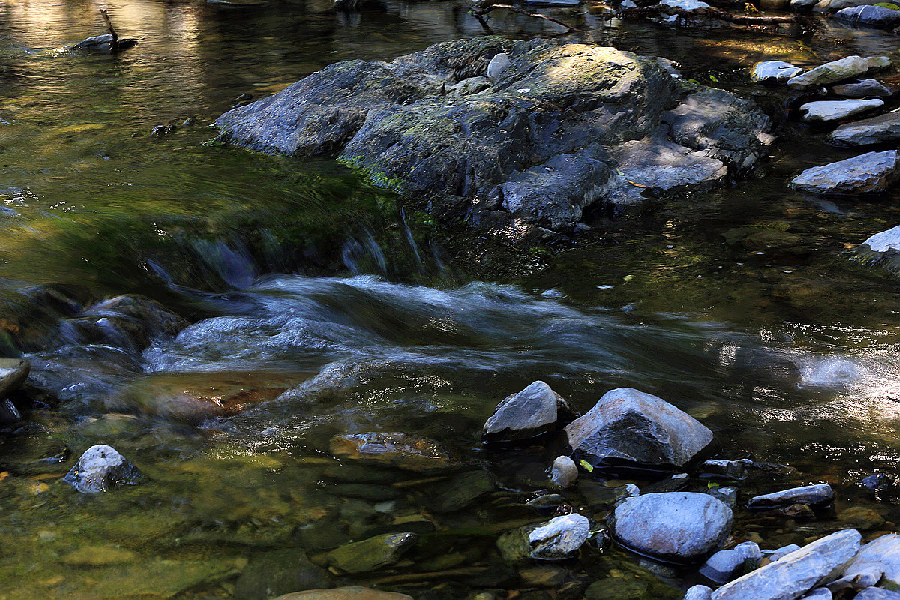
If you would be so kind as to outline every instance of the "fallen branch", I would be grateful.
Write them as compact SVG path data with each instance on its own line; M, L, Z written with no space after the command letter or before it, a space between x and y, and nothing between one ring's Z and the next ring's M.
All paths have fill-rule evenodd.
M537 12L533 12L516 5L496 2L495 0L482 0L472 8L471 13L490 34L491 30L483 18L491 11L497 9L505 9L515 13L530 17L543 19L561 26L567 29L567 32L581 32L585 31L558 19Z
M100 12L107 26L109 34L113 37L110 43L111 52L116 52L119 50L118 35L114 28L108 15L107 10L101 8Z
M721 9L712 7L695 9L689 11L663 5L623 9L620 14L624 18L644 18L663 15L675 15L683 20L700 18L715 19L731 23L743 25L767 25L787 23L799 23L798 16L755 16L737 15Z

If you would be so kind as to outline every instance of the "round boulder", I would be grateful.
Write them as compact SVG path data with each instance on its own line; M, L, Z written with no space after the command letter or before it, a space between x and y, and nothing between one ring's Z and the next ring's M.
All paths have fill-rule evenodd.
M653 493L627 499L617 507L612 518L612 529L617 540L625 546L639 553L662 559L680 562L688 562L700 559L723 543L730 532L733 517L731 509L721 501L707 494L683 492Z

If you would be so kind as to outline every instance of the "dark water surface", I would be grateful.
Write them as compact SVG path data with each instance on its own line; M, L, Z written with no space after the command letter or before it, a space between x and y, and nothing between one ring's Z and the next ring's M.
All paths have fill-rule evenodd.
M827 481L838 490L836 514L814 521L736 513L735 539L762 539L764 548L804 540L854 523L840 515L857 504L875 511L866 535L896 527L898 508L857 485L867 473L894 473L900 453L900 298L896 281L851 262L846 250L900 220L897 195L826 202L790 192L784 182L799 169L848 155L822 144L821 134L790 124L760 174L731 189L651 203L612 220L596 214L595 229L570 248L526 248L507 264L479 240L455 239L433 221L327 159L295 160L211 145L209 123L244 94L262 97L336 60L392 58L439 41L482 33L462 4L398 3L352 15L332 15L326 1L240 6L136 0L107 3L121 37L138 37L139 46L116 57L77 55L59 49L104 30L96 3L35 0L0 4L0 333L4 354L23 349L18 336L28 291L38 284L65 284L88 302L123 293L152 296L194 323L174 339L159 339L140 356L138 374L83 356L108 356L109 348L70 347L70 354L32 357L71 382L60 410L34 410L31 427L4 438L0 459L0 599L241 598L248 578L276 549L304 549L309 556L379 533L412 529L423 535L398 566L334 581L383 585L422 598L462 598L490 589L499 597L550 598L536 574L503 565L494 543L501 531L547 518L524 504L546 486L543 471L557 453L551 447L489 453L479 445L480 427L500 399L542 378L584 412L608 389L627 385L659 395L709 425L717 435L712 455L787 463L797 470L757 488ZM686 31L602 22L598 6L557 15L594 28L584 38L680 61L686 77L722 84L758 98L777 118L787 112L784 98L749 86L743 69L759 59L786 59L807 65L849 54L896 53L896 36L824 28L817 33L720 30ZM434 475L358 462L333 454L333 435L396 431L434 440L453 458L452 470ZM586 549L582 561L563 564L552 586L575 599L591 580L629 581L614 597L677 597L633 558ZM111 443L147 475L145 484L85 497L58 481L84 449L96 443ZM556 33L554 26L496 15L491 22L498 32L517 37ZM566 498L601 525L604 511L583 488ZM165 137L150 135L157 125L175 125ZM668 584L684 584L678 573L662 572Z

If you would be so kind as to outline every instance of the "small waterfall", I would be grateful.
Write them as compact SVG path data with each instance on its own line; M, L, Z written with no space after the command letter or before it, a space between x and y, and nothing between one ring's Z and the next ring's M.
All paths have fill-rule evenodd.
M341 254L344 265L355 275L366 273L367 261L374 261L374 265L380 274L387 274L387 264L383 251L369 229L365 228L361 236L361 240L351 237L344 243Z

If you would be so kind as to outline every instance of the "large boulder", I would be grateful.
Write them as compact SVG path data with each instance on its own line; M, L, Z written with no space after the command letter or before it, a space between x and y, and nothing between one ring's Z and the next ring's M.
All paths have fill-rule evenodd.
M643 554L667 560L689 562L702 558L723 543L730 533L733 515L731 509L715 498L707 494L684 492L652 493L627 499L615 509L611 522L613 533L618 541L629 548Z
M640 193L721 182L723 171L749 169L764 152L768 119L753 105L718 89L713 91L672 77L657 60L609 48L554 40L510 41L495 36L442 43L390 62L339 62L294 84L274 96L229 111L216 120L224 139L260 150L304 156L328 154L359 170L377 184L418 196L438 212L467 215L473 223L499 227L515 222L526 228L535 226L567 229L579 221L585 208L598 201L623 202L634 200L633 187ZM701 178L696 171L680 170L681 182L655 177L657 169L632 169L631 178L619 177L620 164L635 157L622 145L644 139L676 158L700 151L709 162Z
M896 150L879 152L871 152L826 165L813 167L804 171L792 180L791 185L801 191L817 194L855 194L879 192L884 191L900 177L900 159Z
M887 143L895 143L900 141L900 112L890 112L885 114L839 126L831 133L830 140L837 145L858 146Z
M882 536L863 546L859 553L844 571L839 583L856 581L864 584L871 585L882 582L892 586L900 586L900 534L889 534Z
M513 441L527 439L540 435L554 429L560 416L569 414L569 408L565 400L542 381L535 381L520 392L507 397L498 405L493 414L486 422L483 429L482 438L487 442L502 441Z
M565 429L570 447L595 467L614 466L630 466L669 469L685 464L712 440L712 432L694 418L658 397L630 388L619 388L606 393L589 412L569 424Z
M713 600L794 600L813 588L831 581L838 577L849 561L856 555L860 548L861 535L857 530L849 529L840 531L820 539L787 555L780 559L735 580L717 589L712 596Z

